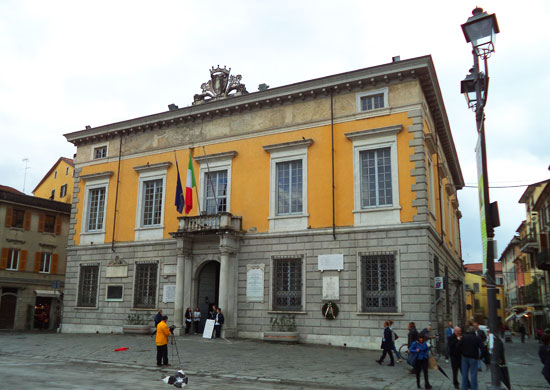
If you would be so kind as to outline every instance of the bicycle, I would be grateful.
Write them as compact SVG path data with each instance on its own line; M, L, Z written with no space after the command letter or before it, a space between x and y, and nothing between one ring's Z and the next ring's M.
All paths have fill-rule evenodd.
M433 346L430 340L427 341L427 342L429 349L431 357L432 355L436 360L437 362L441 356L441 352L440 354L439 348ZM398 351L402 358L406 361L408 357L409 351L408 345L409 344L405 343L399 347Z

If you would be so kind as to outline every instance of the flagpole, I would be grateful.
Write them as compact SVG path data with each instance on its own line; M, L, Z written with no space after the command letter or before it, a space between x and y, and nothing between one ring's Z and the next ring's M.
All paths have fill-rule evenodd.
M199 198L197 186L195 186L195 190L197 199L198 215L201 215L200 203L200 199ZM193 154L193 149L195 148L191 148L190 147L189 152L192 160Z

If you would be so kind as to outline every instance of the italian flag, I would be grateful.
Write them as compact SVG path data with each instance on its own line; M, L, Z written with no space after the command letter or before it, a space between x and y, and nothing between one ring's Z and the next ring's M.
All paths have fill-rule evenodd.
M189 159L189 163L188 167L186 183L185 204L185 214L189 214L193 207L193 203L192 190L196 185L193 166L192 156L190 152Z

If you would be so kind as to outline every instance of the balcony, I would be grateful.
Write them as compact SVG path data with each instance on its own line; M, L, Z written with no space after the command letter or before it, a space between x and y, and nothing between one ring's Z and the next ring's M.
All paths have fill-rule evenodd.
M521 240L520 241L520 250L525 253L532 252L537 252L539 248L538 243L536 238L536 234L530 233L519 239Z
M538 269L550 271L550 251L548 250L544 250L544 251L537 253L535 258L536 264L536 266Z
M212 234L221 231L226 231L230 230L238 232L241 231L242 223L242 217L236 217L229 213L218 213L220 214L203 215L188 217L178 217L178 233L208 234Z

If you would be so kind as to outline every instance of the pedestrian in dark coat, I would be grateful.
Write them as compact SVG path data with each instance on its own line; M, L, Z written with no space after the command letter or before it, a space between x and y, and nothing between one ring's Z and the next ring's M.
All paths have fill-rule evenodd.
M217 312L215 316L215 324L214 326L216 338L220 338L221 336L221 329L224 322L224 317L221 311L221 308L217 307Z
M457 344L457 348L461 351L461 363L462 377L461 390L467 390L468 386L468 379L470 382L470 386L471 390L478 390L477 376L478 368L478 363L480 355L480 352L483 348L483 343L480 337L476 336L474 328L470 326Z
M386 354L389 354L390 362L389 366L394 366L394 359L392 351L394 346L392 331L387 320L384 324L384 333L381 345L381 349L383 350L383 354L381 355L380 359L376 360L377 363L382 364L385 358Z
M162 321L163 314L162 316L162 309L159 309L158 313L155 315L154 320L154 325L155 329L152 334L151 337L155 336L157 332L157 328L158 324Z
M428 374L428 370L429 348L427 344L424 340L423 335L419 335L418 340L413 342L409 350L409 353L414 353L417 355L414 367L415 373L416 374L417 388L421 389L420 382L420 372L423 371L424 375L425 389L432 389L432 388L429 382Z
M185 325L186 325L185 329L185 333L186 335L190 333L190 329L192 324L193 314L190 307L189 306L186 310L185 315Z
M526 332L526 330L523 324L521 324L519 328L519 332L521 337L521 342L524 343Z
M545 333L541 336L542 344L539 349L539 356L541 361L544 366L542 372L542 374L550 385L550 335Z
M457 379L459 370L461 369L461 352L457 346L462 337L462 333L460 327L454 327L453 333L449 336L447 340L448 350L450 358L453 375L453 384L455 389L459 389L459 383Z
M414 322L410 322L408 326L409 331L408 336L408 345L409 349L410 347L413 342L418 340L419 333L416 328L416 326Z

